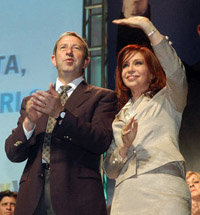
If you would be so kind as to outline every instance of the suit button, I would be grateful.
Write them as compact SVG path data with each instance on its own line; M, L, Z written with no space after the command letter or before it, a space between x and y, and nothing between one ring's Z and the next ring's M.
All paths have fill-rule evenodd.
M39 175L42 179L44 176L44 174L42 173Z
M16 147L22 144L22 141L16 141L14 145Z

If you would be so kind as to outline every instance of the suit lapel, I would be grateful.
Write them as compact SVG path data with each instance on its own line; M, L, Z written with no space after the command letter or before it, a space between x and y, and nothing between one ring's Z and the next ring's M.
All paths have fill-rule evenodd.
M89 85L84 81L82 82L81 82L71 95L67 101L65 105L66 108L71 112L73 112L74 109L79 106L83 103L90 97L91 93L91 91L89 89Z

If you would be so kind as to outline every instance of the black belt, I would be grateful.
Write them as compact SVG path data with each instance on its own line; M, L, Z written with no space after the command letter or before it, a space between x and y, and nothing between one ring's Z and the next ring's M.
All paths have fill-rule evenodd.
M48 170L50 170L50 166L49 163L42 163L42 168Z
M184 180L185 178L184 172L183 174L181 170L176 164L172 163L168 163L170 164L167 164L152 170L148 172L145 173L147 174L151 174L160 173L167 174L183 178Z

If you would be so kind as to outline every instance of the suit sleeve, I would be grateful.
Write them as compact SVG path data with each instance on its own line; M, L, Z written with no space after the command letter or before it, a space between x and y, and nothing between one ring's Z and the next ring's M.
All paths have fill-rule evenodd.
M66 144L74 144L78 146L83 148L83 149L96 154L101 154L105 152L108 148L111 142L112 138L112 122L115 116L117 109L117 101L116 94L112 91L108 90L104 91L105 90L100 90L92 95L96 99L90 99L93 100L93 104L88 101L92 107L92 112L90 117L91 119L86 121L79 115L72 114L69 110L66 109L66 114L64 119L61 125L56 125L53 132L53 137L66 141ZM85 109L85 115L88 112L87 107L88 104L86 104Z
M17 126L16 128L12 130L12 134L6 139L5 144L5 149L7 156L11 161L16 162L21 162L25 160L29 157L31 148L34 143L33 141L34 137L31 137L28 141L24 133L24 131L22 125L23 122L26 114L25 112L25 108L28 97L27 97L23 99L20 112L20 116L18 120Z

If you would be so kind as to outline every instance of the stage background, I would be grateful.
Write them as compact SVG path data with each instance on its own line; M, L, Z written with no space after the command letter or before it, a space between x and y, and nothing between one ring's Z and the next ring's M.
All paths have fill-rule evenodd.
M161 0L149 0L151 16L151 19L160 32L165 35L169 36L170 40L172 41L173 45L181 59L186 63L190 65L195 63L200 60L200 39L196 31L197 24L200 24L200 0L189 0L191 1L183 0ZM108 78L109 82L109 88L114 89L114 73L116 65L116 54L117 32L117 25L112 24L112 20L117 19L120 17L122 5L122 0L117 1L113 0L108 0L108 70L109 74Z
M50 0L46 1L34 0L22 0L18 1L14 0L1 0L0 15L0 28L1 32L0 37L0 123L1 127L0 132L0 156L1 160L0 165L0 190L10 189L14 191L18 191L18 183L24 167L25 163L12 163L7 159L4 148L5 144L5 140L11 132L11 129L16 127L17 120L19 116L19 111L21 103L23 97L31 94L34 90L38 89L47 90L50 82L55 82L57 75L57 71L53 66L50 59L53 49L54 44L62 32L69 31L75 31L81 35L82 33L82 1L67 0L60 0L56 1Z

